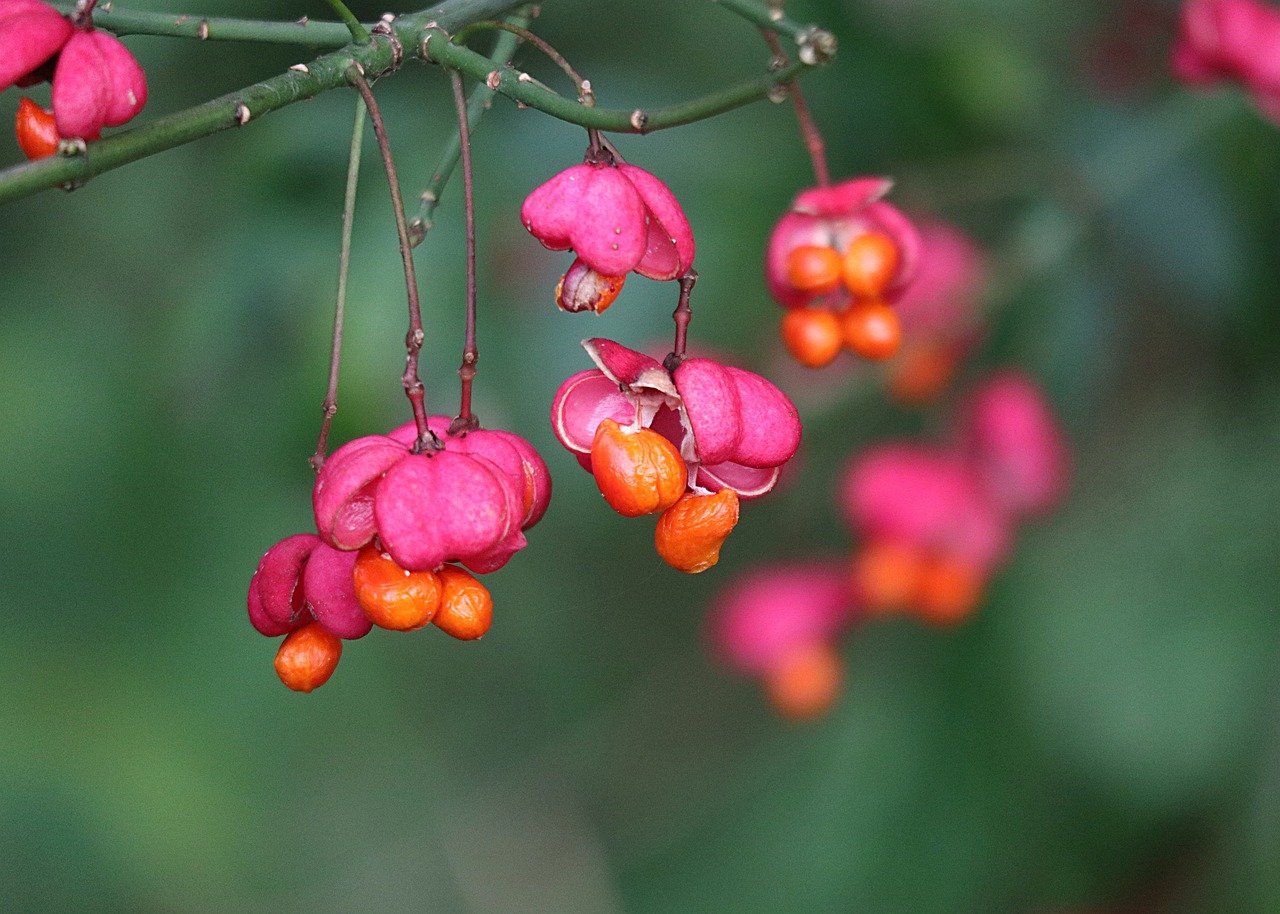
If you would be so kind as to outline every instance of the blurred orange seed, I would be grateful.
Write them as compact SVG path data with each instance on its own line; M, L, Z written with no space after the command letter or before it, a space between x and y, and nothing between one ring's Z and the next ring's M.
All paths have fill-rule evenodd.
M838 356L844 345L843 332L839 318L829 311L816 308L797 308L788 310L783 316L781 324L781 337L785 347L797 362L809 368L821 368L827 366Z
M825 294L835 289L841 279L842 271L842 263L840 255L833 248L817 245L800 245L788 253L786 263L786 273L788 281L795 289L816 295Z
M877 232L868 232L853 239L842 258L842 277L847 290L856 297L873 298L880 296L890 284L898 268L900 257L897 245L887 235Z
M902 337L900 319L892 308L878 300L855 303L841 320L845 343L852 352L864 358L875 361L887 360L898 351Z
M953 625L963 621L975 612L983 596L985 578L981 571L968 562L953 557L941 557L931 561L922 570L917 597L918 607L921 617L927 622L938 625Z
M285 686L295 691L309 692L327 682L338 664L342 650L342 641L317 622L312 622L290 633L281 643L274 661L275 671Z
M670 566L685 573L699 573L713 566L718 562L721 547L739 520L739 498L734 490L726 488L713 494L705 495L687 493L662 514L655 529L655 547L660 557Z
M658 433L646 428L625 429L612 419L605 418L596 429L591 451L591 468L598 487L610 507L624 516L633 517L664 511L680 499L687 487L688 469L675 445Z
M854 590L872 612L887 613L905 610L915 603L925 565L925 558L918 550L906 545L884 540L868 542L855 554L852 570Z
M839 695L844 679L843 663L834 646L824 641L797 647L786 653L765 675L763 682L767 698L775 710L784 718L795 721L811 720L820 717L830 709Z

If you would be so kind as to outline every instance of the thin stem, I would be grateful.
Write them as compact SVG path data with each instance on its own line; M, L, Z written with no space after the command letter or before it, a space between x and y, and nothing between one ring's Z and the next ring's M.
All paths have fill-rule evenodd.
M74 7L73 22L78 26L87 26L92 23L92 18L93 12L98 0L78 0Z
M460 411L450 429L451 435L479 427L471 409L472 384L476 373L478 354L476 339L476 244L473 175L468 117L465 96L461 77L455 70L451 75L453 94L459 125L463 174L465 210L467 290L465 339L462 361L458 371L460 379Z
M673 350L664 363L669 371L673 371L684 361L687 347L687 328L692 319L692 311L690 305L690 294L698 278L698 273L691 269L678 280L680 290L678 303L673 315L675 326L675 337Z
M418 436L415 448L415 453L429 446L438 449L439 443L429 428L424 403L424 386L419 376L418 363L424 335L418 291L402 198L395 167L384 123L379 108L368 83L358 68L354 66L349 70L348 78L360 94L367 108L378 143L389 186L404 271L409 315L409 328L406 338L406 368L401 380L412 408Z
M520 39L536 47L563 71L574 84L578 92L580 103L589 106L594 106L594 97L591 84L580 75L560 52L539 36L525 28L508 21L484 20L472 23L452 37L453 43L462 44L470 33L482 29L493 29L505 31L515 35Z
M338 276L327 392L322 409L322 421L315 452L310 461L313 468L318 472L324 464L328 449L328 438L332 421L337 411L337 396L353 225L366 112L366 105L362 97L357 99L356 110L349 155L343 210Z
M784 84L796 115L798 125L807 149L818 185L824 187L830 185L830 175L826 155L825 144L818 126L812 116L799 83L793 79ZM788 60L782 49L776 32L769 28L762 28L761 32L779 68L786 67Z
M811 25L804 25L785 16L780 8L781 4L774 2L761 3L756 0L711 0L729 11L762 29L766 28L786 35L793 39L799 47L813 40L815 32L823 32Z
M97 10L93 13L95 27L123 36L136 34L209 40L247 41L298 45L329 50L350 44L351 35L347 27L340 23L313 21L305 18L294 22L279 22L227 17L203 17L198 15L142 11L113 6ZM50 5L62 12L74 14L76 3L54 0Z
M370 33L342 0L327 0L328 4L334 11L350 32L352 40L357 43L367 43L370 39Z
M448 182L459 160L461 152L460 132L455 130L447 143L427 188L421 193L418 211L409 221L410 239L415 246L421 243L432 226L434 211L438 207L443 189ZM495 93L486 83L482 82L472 89L467 106L468 124L473 131L488 108ZM496 68L505 67L513 57L519 45L519 40L514 34L503 31L498 37L490 56L491 65ZM531 20L530 7L526 6L515 16L509 17L509 22L527 25Z

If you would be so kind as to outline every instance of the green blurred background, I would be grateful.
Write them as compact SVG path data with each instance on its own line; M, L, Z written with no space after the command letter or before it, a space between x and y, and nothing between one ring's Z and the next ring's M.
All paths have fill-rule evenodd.
M664 568L651 551L651 525L615 517L550 433L546 412L558 381L587 364L576 340L603 333L637 346L669 336L672 288L638 279L603 319L556 313L550 291L568 258L543 251L518 224L522 196L582 153L582 131L499 100L476 134L482 309L478 414L530 437L552 465L557 496L526 551L489 581L497 603L494 631L479 644L458 644L432 631L351 642L334 680L310 697L285 691L270 666L275 647L246 624L243 595L259 554L276 539L311 525L308 464L322 400L352 94L340 91L103 176L75 194L43 193L0 212L0 688L0 890L12 910L1053 912L1059 910L1280 911L1280 616L1280 400L1275 379L1280 341L1280 136L1234 91L1193 98L1164 75L1173 4L994 0L794 0L792 15L830 27L842 41L837 61L805 82L837 175L893 173L899 201L963 225L998 258L1001 312L977 365L1021 364L1043 379L1072 433L1079 469L1069 506L1028 534L976 620L952 633L895 621L858 630L844 647L852 681L828 720L796 728L772 717L754 684L729 677L704 656L700 625L708 600L735 572L780 558L849 552L827 492L846 455L885 435L929 433L940 419L893 408L866 375L833 392L820 376L781 375L807 415L804 472L787 491L750 508L716 570L690 579ZM693 340L778 376L777 311L763 291L759 263L770 224L811 177L787 107L764 103L686 128L617 142L627 158L662 175L684 202L700 242ZM755 30L709 2L548 0L537 28L591 78L603 105L657 107L759 72L768 58ZM404 296L386 191L369 136L356 228L338 441L406 420L401 389ZM148 118L269 76L302 59L299 49L130 38L152 81ZM451 186L418 258L429 327L423 362L432 408L453 409L464 291L459 187ZM443 74L415 65L378 86L408 198L426 184L453 121ZM208 0L199 13L323 17L323 4ZM527 49L517 60L554 86L561 77ZM7 124L18 94L0 96Z

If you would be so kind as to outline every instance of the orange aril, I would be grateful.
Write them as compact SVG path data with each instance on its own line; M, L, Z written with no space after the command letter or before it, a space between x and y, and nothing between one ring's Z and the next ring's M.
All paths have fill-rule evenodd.
M905 610L915 602L925 565L925 558L918 550L906 545L886 540L868 542L855 556L852 568L854 591L872 612L887 613Z
M365 613L374 624L386 629L401 631L415 630L429 624L439 609L442 589L438 577L430 571L408 572L371 542L361 550L354 567L353 579L357 600Z
M31 161L51 156L57 151L60 140L53 113L42 108L24 96L19 102L15 120L15 129L17 141L25 156Z
M873 301L856 302L842 318L842 327L846 345L856 354L870 360L878 361L890 358L898 351L902 337L900 320L894 310L883 302Z
M726 488L709 495L687 493L663 513L655 529L655 544L657 552L666 563L677 570L690 574L702 572L718 563L721 546L739 520L739 498L734 490Z
M317 622L313 622L290 633L281 643L274 661L275 670L283 683L294 691L309 692L327 682L338 664L342 650L342 641Z
M591 451L591 468L597 484L607 503L621 515L632 517L663 511L672 506L686 492L689 470L675 445L658 433L646 428L635 429L623 428L613 419L605 418L596 429Z
M763 682L767 698L776 711L784 718L797 721L814 719L826 713L834 703L840 692L844 678L843 663L834 646L824 641L800 646L789 651L766 673Z
M781 337L785 347L798 363L810 368L820 368L830 364L840 352L844 344L843 332L839 318L830 311L817 308L798 308L787 310L781 321Z
M890 284L898 268L900 257L898 247L892 239L880 232L868 232L853 239L842 258L842 278L848 291L857 297L872 298L880 296Z
M489 630L492 621L493 603L490 592L475 576L460 567L446 564L436 572L442 587L439 609L434 618L435 626L458 640L472 640L480 638Z
M840 255L830 247L814 245L801 245L790 251L786 260L786 274L788 282L797 290L816 295L824 294L834 290L840 281L842 273L842 263Z
M903 406L918 407L925 406L935 401L945 390L956 373L960 359L960 347L956 344L943 341L912 343L889 368L889 390L892 397Z
M944 556L929 562L922 571L917 597L917 604L921 616L925 621L939 625L950 625L960 623L976 610L982 598L985 585L985 577L979 569L964 560Z

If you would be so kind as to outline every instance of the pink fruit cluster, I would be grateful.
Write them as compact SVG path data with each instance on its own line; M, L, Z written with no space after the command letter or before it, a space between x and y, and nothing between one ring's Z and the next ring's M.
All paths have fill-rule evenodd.
M318 533L289 536L266 551L251 581L248 594L248 614L253 627L266 636L286 635L316 624L330 637L356 640L369 632L373 623L357 591L357 563L366 544L377 544L370 558L386 554L409 589L412 573L440 571L447 563L458 562L481 574L499 569L528 543L523 533L542 519L551 497L551 480L545 464L529 441L507 431L480 429L451 432L451 419L436 415L427 421L433 437L416 453L417 429L411 422L384 435L358 437L339 448L323 463L313 490L313 506ZM305 680L304 691L323 683L337 661L335 652L322 675ZM487 627L487 618L468 634L455 637L478 637Z
M893 187L887 178L861 177L830 186L807 189L796 196L789 211L776 223L769 240L765 261L765 277L770 294L785 308L798 308L819 304L831 310L846 308L850 301L850 291L838 285L828 292L818 292L795 287L788 275L788 258L798 247L810 246L844 252L856 238L872 233L883 235L892 241L898 253L895 267L885 283L881 297L890 302L897 300L914 278L921 259L920 237L912 222L897 208L883 199Z
M386 434L356 438L336 450L326 461L318 475L312 495L318 535L334 549L357 550L377 537L385 552L406 571L431 571L448 562L460 562L478 574L496 571L528 543L523 533L543 517L551 496L551 480L544 462L530 443L512 432L480 429L450 434L451 419L436 415L427 422L439 447L430 444L415 454L416 428L410 423Z
M786 718L803 719L815 717L826 711L838 696L844 675L843 664L836 647L839 636L862 616L842 563L833 561L776 564L750 571L728 586L716 599L705 621L709 650L728 667L741 674L760 680L773 707Z
M707 617L709 651L736 672L759 679L771 704L784 718L803 719L822 715L838 697L845 671L837 649L840 636L872 615L911 610L930 623L953 624L973 611L988 579L1009 556L1017 524L1056 508L1065 494L1070 470L1066 440L1042 393L1026 375L1010 371L994 376L971 393L960 410L947 446L889 443L872 448L851 461L838 484L837 501L861 540L851 570L841 561L774 564L747 572L719 594Z
M564 170L534 190L524 201L521 216L526 229L550 250L572 250L577 256L558 287L557 304L566 311L602 311L614 301L627 275L632 272L657 280L675 280L690 271L696 251L692 230L677 199L662 181L638 166L611 162L587 162Z
M601 422L610 418L621 426L650 428L674 444L688 467L689 486L695 491L716 492L729 487L744 499L757 498L772 490L782 468L798 450L802 428L795 406L785 394L762 376L703 357L686 358L672 371L653 358L606 339L590 339L582 344L597 367L571 376L559 388L552 403L552 427L559 441L589 470L593 442Z
M52 108L58 134L63 138L97 139L104 127L120 126L134 117L144 106L148 95L145 74L135 58L115 36L94 29L91 22L72 20L38 0L0 0L0 91L12 85L26 86L50 78L52 82Z
M945 447L907 442L878 445L853 459L840 480L838 498L846 518L861 541L852 576L860 598L872 612L915 611L928 621L947 625L964 619L975 609L989 580L1009 555L1018 523L1047 513L1060 503L1066 491L1071 466L1065 437L1040 389L1025 375L1009 371L990 378L971 393L958 412L950 441Z
M1186 0L1182 6L1178 36L1173 48L1172 63L1175 75L1187 85L1204 86L1224 81L1235 81L1249 91L1261 112L1273 122L1280 123L1280 9L1261 0Z

